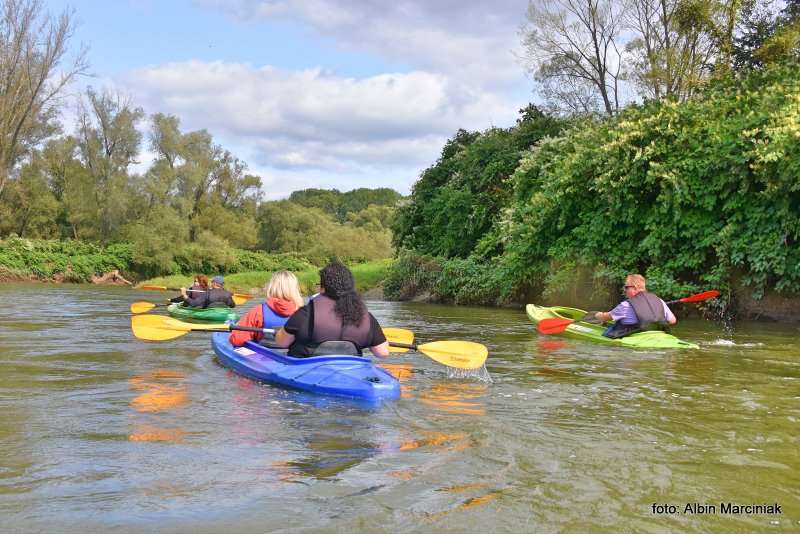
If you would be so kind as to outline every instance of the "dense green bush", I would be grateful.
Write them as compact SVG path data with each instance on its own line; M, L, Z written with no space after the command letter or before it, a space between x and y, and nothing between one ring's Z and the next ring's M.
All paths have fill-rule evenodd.
M480 304L491 305L498 304L502 293L500 273L490 263L477 260L473 258L467 259L456 258L448 259L416 254L408 251L403 251L389 267L383 286L385 297L391 300L405 300L418 296L427 296L433 300L462 304Z
M434 285L433 293L438 300L459 304L486 305L496 305L501 303L502 289L503 282L497 269L492 264L472 258L463 259L459 258L453 258L442 262L442 269Z
M441 260L435 257L415 254L402 250L389 269L383 284L384 296L390 300L406 300L425 293L431 292L442 270Z
M703 96L684 103L661 101L630 109L614 119L589 124L540 145L525 158L514 175L515 199L500 226L507 239L501 267L517 286L546 277L554 262L600 266L617 279L632 270L646 275L654 288L667 296L681 296L694 289L727 286L738 272L757 294L770 287L780 291L800 291L800 141L800 68L787 65L711 88Z
M251 251L239 249L235 249L236 264L234 272L265 271L274 271L283 269L293 271L302 271L315 268L308 260L294 253L269 254L259 251Z
M558 134L566 123L546 115L531 105L521 111L521 117L515 126L507 129L493 128L481 133L459 130L453 138L447 142L438 161L424 172L414 187L410 201L399 208L394 223L394 244L424 254L447 257L466 257L476 253L487 259L501 251L500 241L492 231L504 208L510 203L513 191L511 177L528 148L547 136Z
M32 276L48 279L61 275L68 281L87 281L94 275L110 272L116 269L143 277L174 274L190 275L198 272L210 274L256 271L273 271L283 269L302 271L315 268L306 259L293 254L270 254L231 248L221 239L204 236L205 247L192 244L166 251L175 270L167 271L154 270L151 265L144 271L137 268L137 245L133 243L116 243L103 247L83 241L35 240L13 237L0 241L0 268L22 276Z
M129 268L133 254L133 245L126 243L112 244L105 248L89 243L79 241L37 240L12 237L0 241L0 265L6 269L21 275L32 275L43 278L51 278L60 273L69 281L85 281L95 274L108 272L116 269L125 270Z

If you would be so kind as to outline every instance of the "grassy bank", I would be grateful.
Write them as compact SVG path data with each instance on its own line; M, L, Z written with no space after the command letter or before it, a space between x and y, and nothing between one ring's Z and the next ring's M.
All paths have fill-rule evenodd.
M384 280L392 263L392 259L383 259L350 266L355 278L357 291L362 292L377 286ZM266 284L272 274L272 271L252 271L225 275L225 289L236 292L250 292L261 295ZM316 292L319 280L319 268L314 268L295 272L300 282L302 293L307 296ZM192 280L190 276L175 275L147 280L141 284L161 285L171 287L180 287L189 285Z

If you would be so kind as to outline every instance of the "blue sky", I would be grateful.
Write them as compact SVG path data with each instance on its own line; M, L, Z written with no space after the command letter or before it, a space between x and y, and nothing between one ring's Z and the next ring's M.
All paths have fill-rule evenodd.
M45 0L44 6L54 14L71 6L79 24L72 45L87 44L92 76L79 83L123 93L148 114L160 112L178 116L184 131L206 128L218 142L248 164L250 171L263 177L265 199L283 198L296 189L311 187L350 189L358 187L392 187L407 194L423 169L434 163L445 141L460 128L475 130L514 124L518 110L533 99L530 80L515 55L520 53L518 29L525 21L526 1L439 0L435 1L331 0L75 0ZM150 156L144 153L142 168Z

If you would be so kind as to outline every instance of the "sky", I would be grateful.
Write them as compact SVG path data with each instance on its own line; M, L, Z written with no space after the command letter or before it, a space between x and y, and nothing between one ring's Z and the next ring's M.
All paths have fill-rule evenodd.
M390 187L407 195L423 170L435 163L445 142L460 128L475 130L514 125L519 110L534 100L532 84L521 61L520 27L525 23L526 0L179 0L44 0L45 9L54 14L71 8L78 24L71 46L87 45L91 76L82 77L73 91L77 94L86 86L121 92L148 114L165 113L180 118L182 131L207 129L217 143L248 164L248 172L262 177L264 199L286 198L292 191L313 187L346 191L360 187ZM137 170L144 170L153 156L145 149Z

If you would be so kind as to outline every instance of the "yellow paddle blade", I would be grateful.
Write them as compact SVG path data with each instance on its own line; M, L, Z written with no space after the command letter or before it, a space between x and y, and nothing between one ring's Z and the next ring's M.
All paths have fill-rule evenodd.
M140 302L131 303L130 308L131 313L136 314L143 313L152 310L157 305L149 302L140 301Z
M247 302L251 297L248 295L246 296L242 294L236 293L237 294L233 294L233 299L234 303L238 306L243 304Z
M426 355L432 359L444 365L457 368L466 369L476 369L482 367L486 360L488 355L488 350L484 345L477 343L465 341L439 341L418 345L417 350Z
M413 344L414 338L414 333L410 330L389 327L383 328L383 332L388 341L392 343ZM409 351L411 349L391 346L389 351L400 353Z
M134 336L140 339L152 341L161 341L173 339L184 335L192 329L177 325L172 325L167 322L169 318L157 315L139 315L131 318L131 326Z
M229 325L223 323L213 324L204 324L184 322L174 318L161 316L161 318L164 325L168 327L179 329L183 329L187 331L192 331L209 330L214 331L223 330L230 331Z

